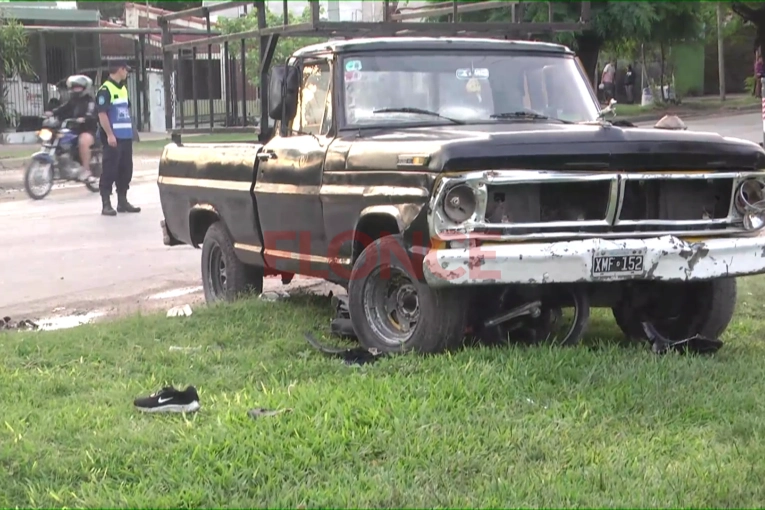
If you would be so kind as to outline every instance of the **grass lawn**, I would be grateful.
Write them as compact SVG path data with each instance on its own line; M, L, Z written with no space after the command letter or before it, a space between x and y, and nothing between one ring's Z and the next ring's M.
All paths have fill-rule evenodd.
M626 345L607 313L595 313L589 338L580 348L473 348L444 356L391 358L370 366L352 367L322 356L304 343L302 332L328 328L329 299L301 297L278 303L254 301L198 310L188 319L148 316L57 332L0 334L0 507L322 507L719 507L756 507L765 502L765 428L765 377L761 376L765 358L765 277L739 279L739 312L724 338L726 345L715 357L654 356L645 345ZM195 415L143 415L132 410L132 399L166 383L198 385L203 408ZM246 411L255 407L293 410L273 417L249 418ZM168 350L172 346L202 347L189 353Z
M182 137L183 142L188 143L211 143L234 142L257 142L257 134L253 133L233 133L231 134L188 135ZM167 144L171 142L169 138L158 140L141 141L134 144L134 152L143 155L156 153L158 156Z
M257 141L257 135L252 133L243 134L241 133L234 133L232 134L190 135L183 136L183 141L190 143L211 143L232 142ZM40 149L39 144L26 144L22 145L0 145L0 160L9 159L29 158L32 154ZM134 144L134 153L142 156L160 155L163 149L170 141L169 137L158 140L141 141Z
M728 98L725 102L720 102L718 97L689 98L685 100L679 105L667 105L657 103L653 105L644 107L638 104L627 104L617 103L616 110L618 118L622 118L633 117L648 114L654 114L674 113L680 115L691 113L712 112L716 110L723 111L735 110L740 108L759 104L761 99L748 95L741 95Z

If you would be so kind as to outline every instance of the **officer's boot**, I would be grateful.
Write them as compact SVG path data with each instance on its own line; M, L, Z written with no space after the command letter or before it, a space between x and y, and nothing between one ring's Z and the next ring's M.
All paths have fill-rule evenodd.
M136 207L131 204L127 201L126 192L118 192L118 197L117 212L124 213L124 212L131 213L137 213L141 211L141 207Z
M107 196L102 196L102 210L101 214L107 216L116 216L118 212L114 210L111 204L110 198L107 194Z

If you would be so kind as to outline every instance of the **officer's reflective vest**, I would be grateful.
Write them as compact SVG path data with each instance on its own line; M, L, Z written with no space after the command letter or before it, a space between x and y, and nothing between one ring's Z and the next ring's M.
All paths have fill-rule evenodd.
M118 87L112 81L106 80L99 90L107 90L111 98L111 103L107 113L111 126L113 132L116 139L133 139L133 127L128 104L129 98L127 87Z

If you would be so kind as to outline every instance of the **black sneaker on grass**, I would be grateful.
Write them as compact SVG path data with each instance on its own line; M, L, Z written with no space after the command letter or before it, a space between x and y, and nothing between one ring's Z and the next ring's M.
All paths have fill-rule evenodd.
M134 405L137 410L145 412L178 412L182 413L195 412L200 408L199 397L197 391L193 386L189 386L184 390L179 390L171 386L165 387L151 395L146 397L140 397L134 400Z

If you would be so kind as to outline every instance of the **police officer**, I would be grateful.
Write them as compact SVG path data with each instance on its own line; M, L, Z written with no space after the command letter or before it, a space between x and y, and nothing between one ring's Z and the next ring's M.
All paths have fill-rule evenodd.
M132 152L133 132L128 91L125 83L130 68L125 60L110 61L109 70L110 74L98 91L96 101L101 128L99 132L103 148L103 168L99 186L102 199L102 215L116 216L118 212L138 213L141 209L130 204L127 200L127 192L132 179L133 167ZM115 183L118 198L117 211L113 209L110 199L112 188Z

